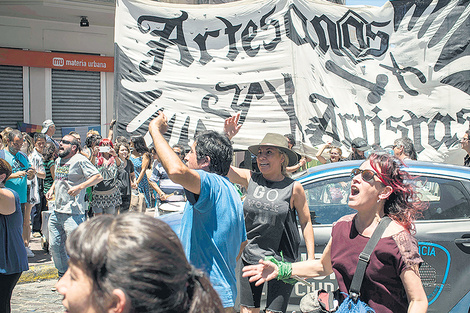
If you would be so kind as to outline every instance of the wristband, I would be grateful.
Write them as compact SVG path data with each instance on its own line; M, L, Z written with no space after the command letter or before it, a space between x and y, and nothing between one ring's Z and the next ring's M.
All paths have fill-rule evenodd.
M266 259L264 260L269 261L275 264L278 268L278 272L277 279L289 284L295 284L296 280L292 278L290 278L292 273L292 263L288 262L280 261L276 260L273 256L268 256L264 258Z

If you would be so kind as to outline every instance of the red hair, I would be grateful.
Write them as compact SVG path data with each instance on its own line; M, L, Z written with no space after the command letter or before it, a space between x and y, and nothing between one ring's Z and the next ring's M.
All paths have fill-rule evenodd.
M99 143L99 146L103 146L105 145L110 146L111 149L114 149L112 141L110 139L104 138L105 139L101 139ZM100 152L99 152L97 156L97 166L102 166L104 163L106 159L104 158ZM109 165L115 164L114 163L115 161L114 156L110 156L112 157L109 160Z
M400 224L406 229L411 232L415 232L414 220L421 215L423 210L427 209L427 203L421 201L415 189L415 185L409 182L414 178L408 172L401 170L404 164L401 160L387 153L372 153L369 158L370 165L378 174L380 179L384 185L389 186L393 189L392 194L385 200L384 210L385 214L389 216Z

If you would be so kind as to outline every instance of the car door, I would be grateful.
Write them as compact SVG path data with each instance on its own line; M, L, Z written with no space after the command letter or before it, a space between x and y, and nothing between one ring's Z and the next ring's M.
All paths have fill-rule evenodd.
M470 268L469 264L470 244L470 180L449 175L435 175L435 169L429 168L415 175L414 183L422 200L428 202L428 207L416 222L416 236L419 246L419 251L424 261L420 268L420 274L429 303L429 312L470 312ZM351 180L349 176L350 166L341 172L337 171L331 175L312 175L311 179L304 179L302 183L305 190L314 230L316 258L319 258L330 237L332 224L342 216L356 212L347 206ZM290 299L288 312L299 311L298 305L302 296L316 289L335 290L337 285L334 274L327 276L308 280L310 286L300 282L296 283ZM303 241L300 248L302 259L306 258L305 246ZM413 174L413 165L406 169Z
M424 175L420 174L415 183L422 199L428 203L428 207L416 223L416 236L419 246L419 251L424 261L420 268L421 279L427 295L429 304L428 312L469 312L470 300L470 268L469 264L470 258L470 184L469 180L446 176Z

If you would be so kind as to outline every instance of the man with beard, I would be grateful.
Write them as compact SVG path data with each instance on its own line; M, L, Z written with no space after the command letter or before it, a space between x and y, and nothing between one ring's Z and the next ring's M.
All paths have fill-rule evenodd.
M73 135L65 135L59 143L59 151L55 166L55 174L54 183L46 195L46 199L51 200L55 194L55 205L50 217L48 226L49 230L49 247L60 278L67 271L68 265L68 259L65 248L66 239L75 228L80 224L85 221L85 198L86 188L95 185L103 180L97 169L86 157L79 153L79 142Z

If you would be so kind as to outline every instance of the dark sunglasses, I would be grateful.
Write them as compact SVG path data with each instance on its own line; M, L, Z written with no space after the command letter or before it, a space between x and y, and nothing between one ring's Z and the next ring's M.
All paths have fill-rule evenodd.
M73 142L65 140L61 140L60 143L66 144L70 144Z
M360 174L365 181L371 181L375 174L380 180L380 177L374 171L370 170L362 170L358 168L354 168L351 172L350 175L351 179Z

